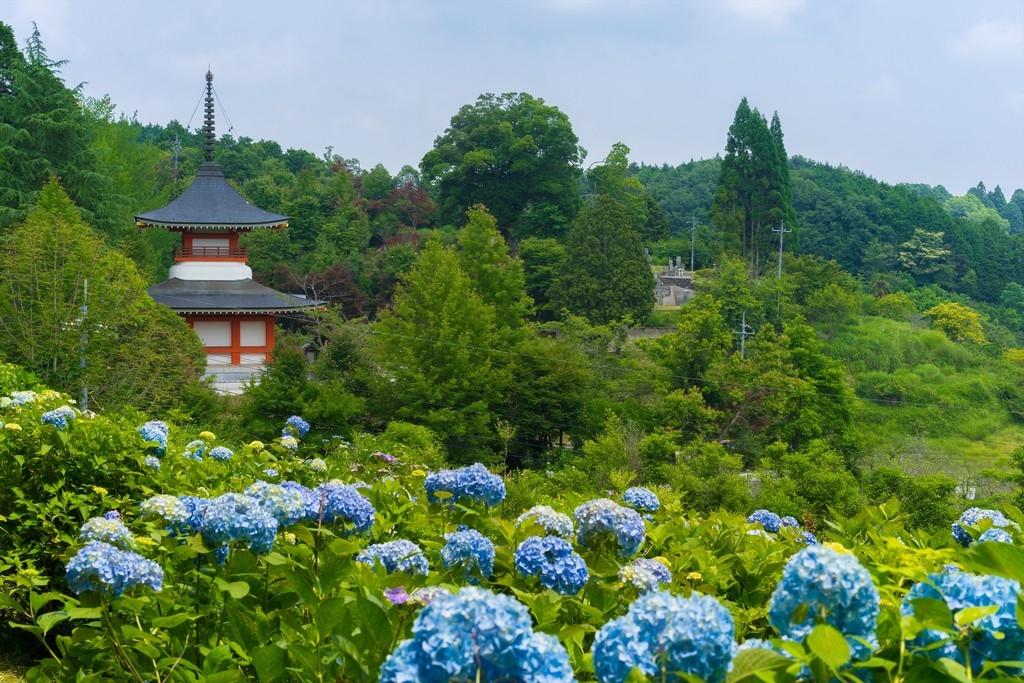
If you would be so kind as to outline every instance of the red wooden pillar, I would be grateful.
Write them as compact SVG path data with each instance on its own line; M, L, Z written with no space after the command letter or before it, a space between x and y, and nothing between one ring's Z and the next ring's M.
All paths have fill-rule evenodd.
M266 360L268 363L275 345L275 316L270 315L265 318L266 324L265 344L266 350Z
M238 316L232 316L231 321L231 365L241 365L241 345L240 320Z

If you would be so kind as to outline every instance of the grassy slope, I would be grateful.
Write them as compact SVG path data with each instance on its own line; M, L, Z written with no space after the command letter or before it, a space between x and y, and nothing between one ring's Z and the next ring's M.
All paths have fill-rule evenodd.
M1024 421L1013 415L1005 399L1007 389L1016 386L1019 370L1001 359L989 357L980 352L949 341L942 333L926 328L920 321L902 322L875 317L864 317L840 331L829 344L831 354L845 362L859 399L856 413L867 465L890 464L914 474L940 471L981 486L984 492L999 488L999 473L1009 469L1009 454L1024 443Z

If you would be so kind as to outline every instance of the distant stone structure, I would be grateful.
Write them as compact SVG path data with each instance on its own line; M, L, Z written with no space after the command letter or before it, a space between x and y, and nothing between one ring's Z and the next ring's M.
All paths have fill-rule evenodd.
M654 293L656 304L669 307L678 307L687 302L693 295L693 273L684 269L682 256L670 258L668 268L656 273L656 281Z

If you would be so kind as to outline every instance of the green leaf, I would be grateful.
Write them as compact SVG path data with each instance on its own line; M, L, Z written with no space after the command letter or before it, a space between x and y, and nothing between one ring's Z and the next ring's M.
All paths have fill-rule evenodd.
M953 660L948 658L941 658L932 666L935 668L950 677L962 683L970 683L971 679L964 666Z
M1015 545L1004 543L977 543L970 547L964 554L963 563L967 569L986 574L993 574L1020 581L1024 581L1024 548Z
M216 576L215 581L218 589L229 594L233 599L240 599L248 595L250 589L249 584L243 581L228 582Z
M851 655L851 649L845 637L835 628L827 624L819 624L811 631L806 640L807 645L811 652L832 669L837 670L850 661Z
M983 605L985 606L968 607L957 612L954 616L955 623L959 626L966 626L997 612L999 609L999 605Z
M914 618L923 625L949 632L953 623L953 615L945 601L932 598L918 598L910 601L913 609Z
M52 601L57 600L63 604L66 599L66 596L58 592L51 591L38 594L36 593L31 593L29 597L32 610L37 613L47 604Z
M36 622L41 629L43 634L47 633L52 627L59 623L68 619L68 613L64 611L53 611L38 616Z
M315 615L315 623L322 637L329 637L335 630L345 619L348 613L347 601L343 598L332 598L323 601L317 608Z
M69 619L99 619L102 615L101 609L97 607L74 607L66 610Z
M258 680L262 682L276 681L284 677L287 660L287 652L276 645L271 644L256 648L251 653L252 663L256 671Z
M760 672L783 668L791 664L792 660L774 651L763 648L751 648L738 653L733 661L731 669L726 683L737 683L753 676Z
M151 625L158 628L173 628L187 621L192 621L196 619L197 615L186 613L179 613L170 615L155 617L150 620Z

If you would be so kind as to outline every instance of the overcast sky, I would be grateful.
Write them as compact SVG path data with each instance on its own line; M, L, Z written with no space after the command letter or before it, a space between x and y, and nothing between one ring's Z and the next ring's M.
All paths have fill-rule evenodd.
M416 165L457 109L483 92L527 91L566 111L591 159L601 159L616 140L630 145L634 161L674 164L719 153L738 100L745 95L763 112L779 111L789 152L858 169L883 180L941 184L960 194L980 179L1008 190L1024 186L1024 2L973 0L638 0L396 1L214 0L173 2L44 0L1 0L0 19L12 23L22 43L36 20L51 58L69 59L63 73L70 84L84 82L87 95L109 94L120 108L146 122L188 121L200 95L208 63L234 133L322 152L326 146L369 167L379 161L395 172L405 163ZM227 130L223 111L218 112L218 131Z

